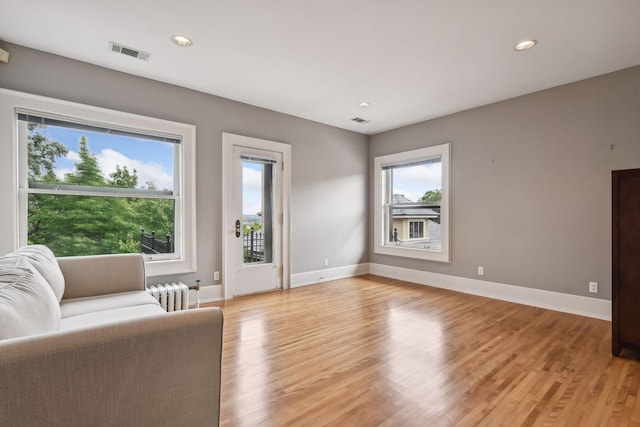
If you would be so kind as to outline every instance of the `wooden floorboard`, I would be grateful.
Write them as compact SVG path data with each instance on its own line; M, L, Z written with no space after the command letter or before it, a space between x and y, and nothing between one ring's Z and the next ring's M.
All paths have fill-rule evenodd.
M611 356L611 325L609 322L368 275L289 290L241 297L207 305L222 306L225 316L221 408L221 426L613 426L640 425L640 364L633 354L624 353L622 358Z

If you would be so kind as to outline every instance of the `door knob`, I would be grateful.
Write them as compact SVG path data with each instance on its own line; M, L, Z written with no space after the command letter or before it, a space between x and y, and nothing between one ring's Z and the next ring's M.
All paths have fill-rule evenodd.
M236 220L235 225L235 234L237 238L239 238L241 234L241 225L240 220Z

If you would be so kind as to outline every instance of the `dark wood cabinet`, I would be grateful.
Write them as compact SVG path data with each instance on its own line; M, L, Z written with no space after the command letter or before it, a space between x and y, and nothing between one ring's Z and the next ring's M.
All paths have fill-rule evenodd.
M640 169L612 171L612 305L612 353L617 356L624 347L640 351Z

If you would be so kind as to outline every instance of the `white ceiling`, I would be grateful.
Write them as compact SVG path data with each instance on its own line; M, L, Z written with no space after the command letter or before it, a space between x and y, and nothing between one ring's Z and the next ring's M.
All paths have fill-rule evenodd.
M0 39L140 76L174 84L366 134L372 134L432 118L640 64L640 0L386 0L108 0L35 0L4 2L0 11ZM151 53L149 63L108 51L109 40ZM526 38L538 39L538 45L528 52L515 52L512 45ZM190 36L195 44L187 49L174 45L169 38L176 33ZM361 100L372 103L368 110L356 107ZM357 116L371 122L358 125L350 120Z

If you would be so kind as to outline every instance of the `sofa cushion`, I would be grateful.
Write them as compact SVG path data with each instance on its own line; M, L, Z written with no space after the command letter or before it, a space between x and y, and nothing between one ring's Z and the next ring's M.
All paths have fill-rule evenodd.
M43 245L31 245L20 248L10 255L24 257L44 278L50 286L59 302L62 298L65 288L65 280L56 258L52 251L47 247Z
M108 310L116 308L133 306L150 304L160 306L156 299L154 298L145 291L131 291L114 294L97 296L93 297L85 297L61 300L60 306L62 319L69 317L100 311Z
M62 319L60 323L60 330L64 331L84 328L108 324L120 321L124 321L142 318L157 315L170 315L157 304L146 304L127 307L123 307L72 316Z
M56 331L61 317L59 305L55 295L51 288L41 274L22 258L4 257L0 259L0 340Z

